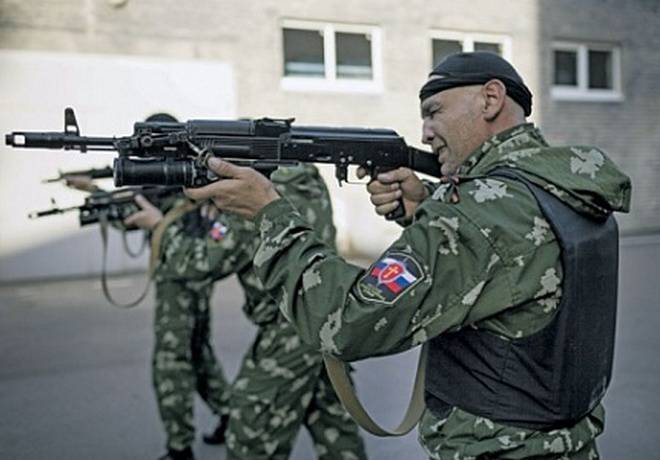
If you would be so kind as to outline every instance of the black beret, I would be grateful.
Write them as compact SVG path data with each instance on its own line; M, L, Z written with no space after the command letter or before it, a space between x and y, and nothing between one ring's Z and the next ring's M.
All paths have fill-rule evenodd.
M511 64L496 54L488 52L469 52L449 55L428 75L439 77L429 80L421 89L419 95L421 101L439 92L452 88L485 83L492 79L498 79L505 85L508 95L522 107L526 116L531 115L532 95L520 76Z

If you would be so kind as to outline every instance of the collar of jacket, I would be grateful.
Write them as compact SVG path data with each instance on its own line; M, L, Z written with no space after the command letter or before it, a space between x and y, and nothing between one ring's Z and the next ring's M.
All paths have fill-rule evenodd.
M524 123L501 132L486 140L483 144L470 154L464 164L459 169L458 176L468 176L481 175L487 172L487 164L490 164L500 156L514 150L538 147L547 147L548 145L538 129L531 123Z

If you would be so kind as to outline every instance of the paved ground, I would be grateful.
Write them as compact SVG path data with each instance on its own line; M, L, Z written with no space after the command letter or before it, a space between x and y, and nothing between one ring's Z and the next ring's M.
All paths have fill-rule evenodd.
M152 297L134 310L122 311L105 303L97 280L70 280L0 286L0 459L155 459L162 451L163 439L150 386L148 367L151 345ZM606 459L660 459L660 442L656 433L660 420L660 359L657 352L660 343L660 238L625 239L622 246L619 319L614 379L606 400L608 415L607 430L600 443L602 456ZM417 353L411 352L399 356L362 362L357 364L357 384L365 402L377 419L391 426L397 421L407 401ZM217 352L229 376L235 375L242 353L255 331L240 314L241 294L234 279L218 283L215 293L213 328ZM381 439L365 434L369 454L372 459L403 459L424 458L413 433L401 439ZM112 279L113 292L125 299L137 294L144 280L139 274ZM309 437L304 433L299 436L292 458L298 460L314 459ZM195 446L199 459L224 459L224 447L208 447L198 441ZM200 404L197 411L198 427L207 428L214 423L207 410Z

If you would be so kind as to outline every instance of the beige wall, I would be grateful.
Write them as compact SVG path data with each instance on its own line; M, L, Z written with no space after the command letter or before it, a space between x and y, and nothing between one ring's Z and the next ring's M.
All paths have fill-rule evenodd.
M64 124L63 108L70 106L75 109L82 135L98 136L127 135L132 133L132 123L164 110L181 119L216 116L229 118L236 117L234 81L230 65L207 61L51 52L0 50L0 83L0 133L5 134L12 131L62 131ZM82 205L85 194L68 189L60 184L41 184L43 179L57 176L59 170L68 171L111 165L114 155L107 153L86 153L13 149L2 145L0 149L0 205L0 280L84 273L97 273L101 268L100 256L101 242L97 227L80 230L76 212L33 220L28 220L27 213L52 208L51 198L61 207ZM111 271L131 269L144 266L144 260L133 260L122 252L120 240L116 238L113 242L109 267ZM202 98L197 90L200 86L209 88ZM111 188L113 183L106 181L101 186ZM134 247L140 242L132 238Z
M506 35L511 39L513 61L535 91L538 81L536 73L536 2L527 0L471 1L468 10L463 2L410 0L405 2L388 0L341 1L337 0L289 1L262 0L258 2L224 0L185 2L173 0L127 0L120 8L113 5L122 1L102 0L0 0L0 47L9 50L29 50L88 55L127 56L193 62L197 60L226 64L231 68L235 102L235 116L295 117L298 124L313 124L393 128L404 136L409 143L419 146L420 128L417 93L431 67L431 30L445 30ZM383 91L377 93L288 91L282 89L282 20L297 20L378 26L382 33ZM335 184L332 168L323 168L333 195L341 249L375 255L399 234L399 229L375 216L362 186L347 185L340 189ZM196 98L210 98L215 89L211 83L186 88L186 94L194 94ZM94 89L100 99L113 82L108 81L108 87ZM207 115L221 117L227 113L219 107L217 113ZM98 114L85 114L85 121L95 118ZM58 110L47 118L59 120ZM11 122L9 129L25 128ZM49 89L39 96L50 98ZM213 101L206 101L205 108L213 105ZM216 81L216 85L226 85L226 81ZM201 71L191 65L190 72Z

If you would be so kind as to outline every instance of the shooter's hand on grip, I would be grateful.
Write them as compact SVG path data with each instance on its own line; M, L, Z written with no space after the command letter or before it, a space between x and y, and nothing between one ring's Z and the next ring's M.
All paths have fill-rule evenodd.
M163 215L161 211L142 195L139 194L135 196L135 201L141 209L141 210L134 213L127 217L123 222L127 227L134 226L147 230L153 230L163 218Z
M403 217L408 218L412 217L417 207L427 196L428 192L419 178L409 168L400 168L378 174L371 180L367 186L367 190L370 195L372 204L374 204L377 214L385 216L391 220ZM361 168L358 171L358 177L364 177L367 173L365 169Z

